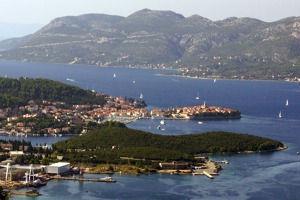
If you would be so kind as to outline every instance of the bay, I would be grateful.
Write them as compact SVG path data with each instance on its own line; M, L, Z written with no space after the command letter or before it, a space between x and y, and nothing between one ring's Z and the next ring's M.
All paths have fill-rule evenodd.
M27 63L8 61L0 61L0 75L15 78L23 77L42 78L47 78L60 81L87 89L103 92L116 96L139 98L141 93L149 108L147 109L177 107L199 105L205 101L208 105L215 105L240 110L243 117L239 120L215 121L203 121L202 125L195 121L189 121L167 120L163 130L157 130L159 120L152 119L146 120L139 120L128 125L129 127L160 134L176 135L221 130L252 134L277 140L284 142L290 148L284 151L264 154L246 154L215 156L211 157L216 160L226 159L231 163L224 166L224 170L214 180L210 180L203 176L196 176L152 175L148 176L120 175L114 175L113 178L117 180L116 184L95 183L66 181L49 181L47 186L39 189L42 194L38 199L149 199L297 199L300 194L299 188L300 184L300 156L295 154L300 150L300 87L299 83L264 81L216 80L192 79L174 76L167 76L157 75L168 73L169 70L135 69L118 67L102 68L89 66L48 64L38 63ZM33 140L32 144L39 143L52 143L58 140L68 138L34 138L28 137L27 140ZM15 196L11 199L25 199L28 197ZM84 175L94 177L102 177L102 175ZM201 100L195 100L198 92ZM278 118L278 113L282 111L282 118ZM290 100L289 105L285 105L286 99Z

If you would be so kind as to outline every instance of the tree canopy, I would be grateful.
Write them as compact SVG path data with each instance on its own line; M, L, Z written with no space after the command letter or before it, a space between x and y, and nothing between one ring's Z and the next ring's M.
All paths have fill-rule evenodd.
M273 150L278 147L282 147L283 143L274 140L246 134L241 134L226 132L209 132L205 133L181 135L175 136L154 134L122 127L104 126L88 133L65 141L61 141L55 144L54 147L58 152L64 155L72 161L76 160L77 162L85 160L85 162L110 162L120 160L120 157L132 157L140 159L171 160L192 160L196 154L205 153L230 152L255 151ZM73 152L72 156L70 156L69 152Z
M104 99L98 96L93 92L88 90L84 90L78 87L69 85L56 81L46 79L38 78L35 79L22 77L18 79L4 78L0 78L0 107L3 108L10 107L14 107L26 104L30 100L41 102L42 100L53 101L59 101L64 102L68 104L100 104L100 105L105 103Z

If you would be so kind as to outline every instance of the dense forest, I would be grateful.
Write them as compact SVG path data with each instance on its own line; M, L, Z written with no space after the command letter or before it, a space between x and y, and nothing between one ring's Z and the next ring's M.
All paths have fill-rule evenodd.
M97 96L92 91L84 90L78 87L69 85L59 82L51 80L38 78L37 79L27 78L22 77L18 79L4 78L0 78L0 108L14 107L24 105L29 101L32 100L39 102L43 100L52 101L61 101L66 103L70 105L73 104L98 104L102 105L106 101L102 98Z
M205 153L231 152L254 151L258 151L271 150L284 145L281 143L270 139L244 134L240 134L225 132L210 132L198 134L193 134L173 136L167 135L159 135L131 129L125 127L109 126L103 126L100 128L95 129L84 135L64 141L60 141L54 145L54 150L58 153L64 155L65 159L71 162L100 163L117 163L124 162L120 157L127 157L145 160L163 160L167 161L182 160L189 161L193 160L196 154Z

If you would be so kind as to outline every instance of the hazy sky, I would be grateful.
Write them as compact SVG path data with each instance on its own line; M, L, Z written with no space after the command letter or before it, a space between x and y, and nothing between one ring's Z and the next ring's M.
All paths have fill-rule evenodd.
M47 24L53 19L58 17L70 15L79 15L89 13L99 13L124 16L128 16L134 12L146 8L157 10L171 10L181 14L186 17L195 14L208 18L214 21L223 19L234 16L239 17L248 17L257 18L267 22L274 21L291 16L300 16L300 0L104 0L21 0L0 0L0 22L15 23L30 23Z

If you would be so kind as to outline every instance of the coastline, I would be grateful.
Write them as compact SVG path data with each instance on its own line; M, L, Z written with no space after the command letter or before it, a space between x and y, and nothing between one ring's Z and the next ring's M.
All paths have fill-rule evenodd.
M122 164L97 164L96 166L92 164L84 164L81 166L84 170L84 173L91 174L109 174L107 175L117 174L136 175L145 174L147 175L159 173L162 174L181 174L179 175L185 174L190 175L193 173L193 169L185 169L181 170L171 169L163 170L165 169L153 169L139 168L134 165ZM241 154L249 154L270 153L280 151L288 149L288 145L283 145L285 146L274 148L276 149L268 150L251 151L231 152L225 152L214 154L216 153L202 153L197 155L196 157L205 157L215 155L219 155L236 154L234 155ZM209 160L209 161L204 164L211 163L215 164L214 165L220 162L220 161ZM219 174L212 170L214 170L211 165L209 170L210 174ZM217 164L215 169L223 170L222 169L217 167L222 165L218 165ZM225 161L223 162L222 160L223 164L227 164L230 162ZM114 170L111 171L107 170L110 168Z
M155 74L158 76L165 76L185 78L193 79L208 80L212 80L212 82L215 78L217 83L220 80L232 81L236 80L241 81L250 81L267 82L284 82L295 83L299 83L299 81L294 81L280 80L276 80L260 79L238 79L222 78L217 78L217 79L214 77L198 77L186 76L178 74L179 75L173 74ZM175 70L177 69L173 69L171 70ZM178 68L177 71L179 70Z

